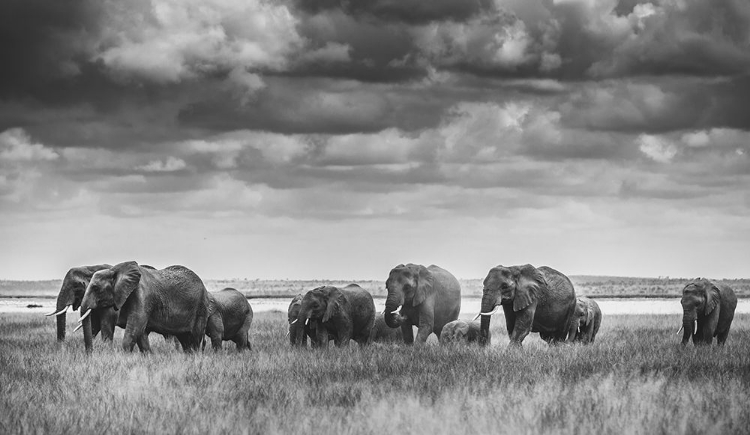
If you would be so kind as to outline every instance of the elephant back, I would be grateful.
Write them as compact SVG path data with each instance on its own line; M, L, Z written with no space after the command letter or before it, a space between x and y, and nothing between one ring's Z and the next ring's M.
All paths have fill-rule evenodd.
M351 284L341 289L341 291L348 304L353 325L353 329L355 336L364 333L369 336L375 321L375 308L373 299L371 294L356 284Z
M459 281L448 271L436 265L430 265L427 269L433 277L433 287L435 295L434 320L433 329L436 335L440 336L440 332L445 324L458 319L461 306L461 289Z

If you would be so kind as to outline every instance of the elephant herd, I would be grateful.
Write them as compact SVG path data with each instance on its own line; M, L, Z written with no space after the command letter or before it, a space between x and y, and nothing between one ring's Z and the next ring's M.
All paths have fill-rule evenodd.
M459 282L451 273L435 265L401 264L391 270L385 284L387 291L384 313L377 313L371 294L354 283L345 287L323 286L293 297L288 309L288 336L292 346L307 346L308 338L312 347L328 347L330 340L337 346L347 346L352 339L363 346L372 342L415 342L413 326L417 328L416 343L424 343L433 332L441 343L476 342L482 346L490 343L490 317L502 308L511 345L520 347L528 333L535 332L548 343L574 342L593 343L601 324L603 314L595 300L576 296L573 285L567 276L547 266L498 266L491 268L484 280L480 312L472 321L458 320L461 307L461 290ZM86 352L91 352L93 339L100 331L104 340L112 341L115 325L125 329L122 348L131 352L136 344L143 353L150 350L148 335L152 332L175 338L186 352L201 349L209 338L214 349L221 349L223 341L234 341L239 351L250 348L249 332L254 312L244 295L232 288L209 293L200 278L184 266L171 266L160 270L131 261L112 266L107 264L70 268L63 281L55 311L47 315L57 317L57 337L61 342L65 337L66 313L69 307L80 310L79 328L83 328ZM685 285L681 302L683 309L683 346L692 338L694 344L710 344L715 336L720 345L726 341L737 303L735 292L726 285L717 285L706 279L697 279Z

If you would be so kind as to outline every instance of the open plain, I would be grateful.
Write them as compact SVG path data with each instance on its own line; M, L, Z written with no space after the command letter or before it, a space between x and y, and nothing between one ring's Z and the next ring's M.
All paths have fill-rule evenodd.
M394 432L416 434L494 433L532 434L575 433L579 434L746 433L750 421L750 314L737 314L726 347L682 347L675 333L681 319L676 315L619 315L605 318L595 344L589 346L575 345L549 346L532 333L521 350L506 349L507 338L501 313L492 319L492 346L439 346L434 342L422 347L376 344L363 348L354 345L346 349L310 350L291 349L286 338L286 313L258 313L251 329L252 352L240 354L227 342L223 351L184 354L157 334L151 334L152 355L127 354L118 349L123 330L117 329L114 347L96 339L93 355L85 355L81 336L72 333L76 318L70 316L67 342L56 343L53 321L38 314L4 314L0 318L0 431L5 434L26 433L322 433L353 434Z

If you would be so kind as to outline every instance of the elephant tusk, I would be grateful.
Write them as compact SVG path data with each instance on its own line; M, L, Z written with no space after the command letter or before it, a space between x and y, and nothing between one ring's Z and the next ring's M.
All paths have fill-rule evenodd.
M291 334L289 333L291 332L287 331L286 336L287 337Z
M46 314L44 315L48 317L51 316L58 316L61 314L65 313L70 305L66 305L64 308L57 312L53 312Z
M490 316L495 314L500 308L499 304L498 306L497 304L494 309L491 311L487 313L482 312L482 313L479 314L482 316Z
M477 314L472 320L473 321L477 320L481 315L481 313Z
M399 312L402 307L402 305L399 305L395 310L390 312L390 314L395 314L399 313Z
M310 318L306 319L305 323L306 327L309 323L309 319Z
M86 313L79 318L78 323L82 323L91 313L91 309L88 309Z
M299 320L297 319L293 320L295 321L290 322L290 326L292 324L294 324Z
M681 325L676 334L677 335L679 335L682 330L683 330L684 326Z
M694 335L697 335L698 325L697 327L697 322L695 322Z
M73 332L75 332L82 328L83 326L82 322L81 324L80 324L75 328Z

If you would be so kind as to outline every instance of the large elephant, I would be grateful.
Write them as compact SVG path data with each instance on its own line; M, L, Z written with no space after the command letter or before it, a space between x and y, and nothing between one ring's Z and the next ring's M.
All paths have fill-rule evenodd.
M576 298L574 288L568 277L551 268L544 266L537 268L529 264L522 266L496 266L490 270L483 284L483 295L481 305L481 325L480 344L485 345L489 342L490 317L501 305L505 315L506 325L511 346L521 346L524 339L530 332L539 332L541 338L550 343L572 341L575 337L576 330L571 321L576 305Z
M142 352L150 351L147 335L151 332L176 336L185 351L198 350L205 334L208 319L209 303L208 293L201 279L193 272L183 266L172 266L159 270L155 270L139 266L134 260L95 272L85 292L80 308L81 316L78 322L83 324L85 345L87 352L91 352L91 322L89 315L95 309L111 307L119 311L118 326L126 328L121 346L127 351L132 351L136 343Z
M356 284L351 284L341 289L331 286L318 287L306 293L302 300L296 323L309 324L315 331L316 338L314 342L320 347L327 348L329 343L329 336L333 336L335 345L339 347L347 346L352 339L362 345L368 344L375 317L375 307L371 294ZM305 333L303 329L297 331L298 335Z
M383 313L376 313L374 325L371 332L370 341L373 342L387 342L394 343L403 341L402 333L400 328L392 328L387 325Z
M689 283L684 287L681 302L683 310L682 328L684 328L682 344L686 345L692 336L694 345L711 345L713 337L717 337L717 344L724 345L730 329L737 303L737 298L734 292L729 286L721 284L717 285L706 279L700 278Z
M460 343L465 342L470 343L478 341L480 334L480 322L476 321L467 321L458 319L448 323L444 326L440 336L440 344Z
M414 343L412 325L418 325L417 343L424 343L430 334L434 332L439 339L443 326L447 323L457 319L460 311L461 301L461 289L458 280L449 272L435 265L427 266L413 264L401 264L392 269L386 282L387 295L385 307L385 321L389 327L401 327L404 342L408 344Z
M89 282L96 271L111 268L107 263L102 265L83 266L71 268L65 275L57 298L55 311L45 315L56 317L57 341L64 341L66 334L66 312L71 306L73 311L78 310ZM111 307L94 310L91 314L92 336L94 337L101 331L103 341L112 341L118 313Z
M252 349L249 340L249 330L253 320L253 311L246 297L234 288L226 288L216 292L209 292L209 315L205 334L210 337L214 351L221 350L223 341L230 340L235 343L238 351L242 351L246 349Z
M586 344L593 343L600 327L602 319L602 313L600 308L596 301L587 297L582 296L577 298L576 305L572 321L576 331L574 341Z

